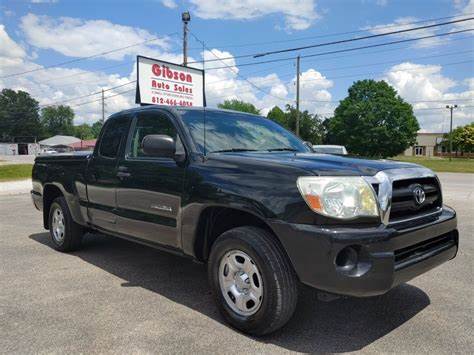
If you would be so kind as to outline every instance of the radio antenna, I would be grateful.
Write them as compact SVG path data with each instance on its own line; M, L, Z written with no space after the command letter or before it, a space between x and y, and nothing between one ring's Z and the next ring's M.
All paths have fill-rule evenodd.
M206 144L206 106L204 106L203 117L203 140L204 148L203 146L204 153L204 157L208 156L207 155Z
M204 42L200 40L193 35L197 41L198 40L202 45L202 59L203 79L203 92L204 90L203 96L204 94L203 101L204 106L203 109L203 143L204 157L205 159L207 155L206 140L206 106L205 83L205 51L206 47Z

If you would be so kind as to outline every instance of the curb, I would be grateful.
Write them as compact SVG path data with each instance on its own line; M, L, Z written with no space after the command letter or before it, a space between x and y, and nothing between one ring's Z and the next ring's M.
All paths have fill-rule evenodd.
M20 180L12 181L0 182L0 196L11 195L26 194L30 192L32 188L32 181L31 179L27 179L25 180Z

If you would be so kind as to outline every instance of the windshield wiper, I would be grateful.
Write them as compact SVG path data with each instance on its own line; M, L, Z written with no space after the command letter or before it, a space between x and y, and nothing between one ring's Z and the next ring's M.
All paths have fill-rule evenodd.
M299 150L289 147L283 147L281 148L275 148L267 149L267 151L292 151L294 152Z
M228 149L218 150L210 152L211 153L231 152L239 152L254 151L258 151L255 149L237 148L230 148L232 149Z

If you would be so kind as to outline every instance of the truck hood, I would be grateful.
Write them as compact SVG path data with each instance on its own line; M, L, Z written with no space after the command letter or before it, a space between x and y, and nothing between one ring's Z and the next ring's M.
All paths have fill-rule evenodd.
M349 175L354 176L372 176L382 170L420 167L416 164L399 162L391 160L376 160L324 154L310 153L274 152L266 153L244 152L213 154L209 155L209 159L216 160L224 160L229 163L233 162L254 165L259 168L270 167L285 167L301 169L316 175L329 176L345 176Z

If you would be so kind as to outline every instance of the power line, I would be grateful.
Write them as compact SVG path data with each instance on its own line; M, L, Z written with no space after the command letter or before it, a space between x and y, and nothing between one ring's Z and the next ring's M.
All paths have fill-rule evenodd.
M427 110L425 111L432 110L443 110L447 107L439 107L435 108L424 108L414 109L414 111L422 111ZM458 106L459 109L468 108L474 108L474 105L469 105L465 106Z
M57 102L55 102L51 104L39 105L42 106L52 106L61 105L61 104L80 99L96 95L101 94L104 92L107 92L133 83L137 81L135 80L136 81L132 81L119 85L109 88L105 89L85 95L68 99Z
M473 31L474 29L464 29L466 30L461 30L442 33L434 35L424 36L415 38L393 41L363 46L349 48L306 55L301 55L301 58L309 58L340 53L349 52L371 48L386 46L396 44L418 41L419 40L452 35L460 33L469 32ZM241 64L231 65L231 67L240 67L271 63L279 62L284 61L295 60L295 57L291 56L293 57L288 57L262 61L245 63ZM228 67L229 65L226 66L210 68L206 70L213 70L222 69ZM221 60L231 59L228 57Z
M466 32L472 31L474 29L467 29L465 30L455 31L428 36L389 42L382 43L371 45L338 50L334 51L317 53L316 54L304 55L300 58L308 58L339 53L348 52L359 50L396 44L415 41L430 38L445 36ZM238 64L230 66L228 65L220 67L209 68L206 70L214 70L226 68L231 67L242 67L263 64L279 62L284 61L294 60L294 57L288 57L286 58L281 58L270 60L263 61ZM226 58L221 58L216 60L222 61ZM76 74L81 75L89 72ZM213 61L212 59L204 62ZM75 76L75 74L70 76L70 77ZM45 69L47 67L42 67ZM199 62L202 63L203 61Z
M447 107L436 107L434 108L430 108L414 109L414 111L432 111L443 110ZM333 112L316 112L316 114L320 116L325 116L332 115L335 113ZM471 105L467 106L458 106L458 109L469 108L474 108L474 105Z
M135 87L134 89L131 89L121 92L105 97L103 98L106 100L111 98L114 97L125 94L129 92L135 91ZM102 101L102 97L98 99L84 102L71 106L72 108L81 106L92 103Z
M281 99L281 98L270 93L261 88L257 85L241 74L237 71L234 70L231 66L227 66L227 69L231 70L231 71L239 77L240 77L247 82L253 87L267 95L269 95L279 99ZM202 41L192 32L188 30L191 35L198 41L214 56L219 60L220 60L218 56L211 50L206 46L204 41Z
M255 88L263 93L281 100L287 100L287 99L272 94L263 89L242 75L232 70L233 73L243 78L247 82ZM102 93L102 91L97 91L92 93L85 95L48 104L40 105L43 106L53 106L72 101L79 99L97 95ZM333 77L325 77L325 79L330 80L342 78L375 75L380 74L385 72L377 72L375 73L361 73L341 76ZM104 92L113 90L117 88L136 83L136 79L131 81L127 82L120 85L105 89L104 88ZM445 66L463 64L472 62L472 59L467 61L454 62L448 63L443 63L439 65ZM334 101L301 100L307 102L326 102L330 103L334 102L338 102L338 100ZM399 70L404 72L411 71L415 71L419 69L417 68L401 70ZM273 77L268 79L264 79L260 82L265 82L275 80ZM305 80L301 80L302 83L310 81L318 80L320 79L307 79ZM445 56L449 55L458 54L455 52L449 54L437 55L440 56ZM228 79L223 79L223 80L207 83L208 85L214 83L227 80ZM294 80L292 80L281 83L287 85L289 84ZM214 96L214 98L226 97L227 95L221 96ZM229 86L220 89L226 89L231 88L234 86ZM464 51L458 53L460 54L467 52L473 52L472 51ZM243 93L250 93L253 91L244 91ZM367 66L376 65L374 64L367 64ZM294 73L289 74L294 76ZM435 55L430 57L436 57Z
M96 70L78 73L62 77L57 77L51 80L52 81L78 76L89 74L105 69L132 64L135 64L135 61L132 61L124 63L100 68ZM256 65L269 62L294 60L294 57L289 57L282 60L280 59L262 62L239 64L234 65L237 67ZM396 50L400 50L400 48L391 48L386 50L375 51L351 55L351 57L354 55L361 55L374 54L393 51ZM250 74L257 73L271 69L273 69L285 66L287 64L283 64L279 66L274 66L260 70L247 73ZM65 87L74 86L78 83L69 83L67 84L55 85L55 88L61 88ZM101 80L94 79L94 80L85 82L81 82L81 84L86 83L95 83L99 84ZM465 37L457 38L453 39L453 41L460 40L471 39L471 36ZM219 80L210 82L206 82L206 85L211 84L217 82L225 81L226 79ZM345 58L349 55L343 55L341 56L333 57L330 59L334 59ZM227 66L212 68L207 70L214 70L226 68ZM38 82L37 85L48 85L50 82ZM306 61L306 63L311 63L315 61ZM407 49L411 47L405 47L401 49ZM320 69L323 70L333 70L331 69ZM430 56L432 57L438 57L437 56ZM318 59L319 61L323 59Z
M360 33L365 33L371 30L371 28L367 28L365 29L334 33L322 35L308 36L302 37L283 40L278 40L262 42L258 42L243 44L219 45L209 45L210 47L214 46L222 48L237 48L253 46L258 46L267 44L284 43L306 40L311 39L332 37L351 34ZM406 26L422 23L429 22L445 20L450 19L467 16L473 15L474 13L467 13L451 16L443 17L427 19L404 23L387 25L385 26L374 26L377 30L383 29ZM189 50L196 50L201 49L201 47L193 47Z
M216 59L210 59L205 62L210 62L251 57L255 58L269 55L285 53L295 51L299 51L308 49L339 44L357 41L391 35L396 34L404 33L447 25L467 21L473 20L474 17L464 19L456 20L440 23L429 25L394 31L377 34L334 41L303 46L299 47L287 48L273 51L250 54L246 54L237 56L227 57ZM200 60L195 62L190 62L187 64L193 64L200 63ZM427 36L424 38L431 38L431 36Z
M10 74L0 77L2 79L22 75L44 70L69 64L86 60L113 53L134 47L140 45L151 42L161 39L166 36L172 36L178 34L176 32L169 34L162 37L156 37L137 43L126 46L103 52L84 57L77 58L70 60L50 65L21 72Z
M472 29L463 30L450 32L428 36L389 42L382 43L371 45L338 50L337 51L325 52L303 56L301 58L306 58L324 55L358 50L363 49L376 47L389 45L391 44L409 42L429 38L444 36L463 32L472 31ZM280 97L273 95L267 92L245 77L232 69L235 66L230 66L226 65L228 66L214 68L210 68L207 70L216 69L227 68L237 75L241 77L251 85L261 92L279 99L285 99ZM215 59L223 62L226 58L221 58L216 55L211 49L210 52L217 58ZM251 63L245 63L238 66L262 64L262 62L255 62ZM270 62L294 59L293 57L291 58L281 58ZM98 93L92 93L83 97L93 96ZM134 80L122 85L126 85L137 81ZM203 62L215 61L211 59ZM192 34L196 39L200 41L194 34ZM122 49L130 47L123 47ZM85 57L80 59L86 59ZM268 63L269 61L263 61ZM208 50L210 49L206 47ZM453 21L449 22L452 23Z
M343 55L330 58L319 58L318 61L331 59L336 59L345 58L349 56L375 54L410 48L411 47L407 46L402 48L392 48L381 50L362 53L358 53L349 55ZM135 64L135 60L117 65L109 66L100 68L97 70L78 73L71 75L63 77L57 77L51 81L55 81L61 79L93 73L99 71L103 69L107 69L119 66L122 66L130 64ZM286 66L286 63L278 66L274 66L260 70L251 72L246 74L252 74L274 69ZM55 88L61 88L73 86L77 85L77 83L67 83L69 84L55 85ZM81 82L81 84L88 83L95 83L99 84L102 79L99 80L95 79L94 80L85 82ZM454 41L469 39L472 39L471 35L467 37L463 37L452 39ZM210 82L206 82L206 86L217 82L222 82L228 79L221 79L214 81ZM46 85L50 83L40 82L39 81L38 85ZM241 65L236 64L236 67L245 66L245 64ZM311 60L310 61L306 61L306 63L312 63L315 61ZM294 60L294 57L292 57L287 60ZM333 70L331 69L319 69L322 70ZM249 65L253 65L253 63L248 63Z
M325 79L330 80L345 78L364 76L371 76L385 73L385 71L380 72L361 73L339 76L329 77L325 77ZM458 64L472 63L472 60L466 60L468 61L453 62L445 63L439 64L443 66L460 65ZM416 71L420 68L414 68L410 69L404 69L398 71L405 72ZM319 79L306 79L300 81L303 83L318 80ZM287 81L281 84L287 85L292 83L294 79ZM261 82L265 82L270 81L275 79L271 78L262 80ZM210 96L216 98L226 97L227 95L221 96ZM239 93L251 93L252 91L242 91ZM220 88L223 89L228 89L234 87L232 86ZM335 102L333 101L324 101L311 101L314 102ZM295 75L292 73L288 75ZM303 100L306 101L308 100ZM337 102L339 101L334 101Z
M389 45L393 44L398 43L410 42L423 39L450 35L465 32L471 31L474 29L468 29L464 30L443 33L434 35L415 38L382 43L360 47L356 47L334 51L318 53L309 55L301 56L301 58L306 58L336 53L353 51L363 49L376 47ZM289 58L283 58L267 61L257 62L251 63L247 63L247 65L252 65L285 60L294 60L294 56ZM207 69L218 69L238 67L244 66L242 64L240 65L229 65L221 67ZM258 90L268 94L264 89L258 88ZM284 99L271 94L269 95L279 99ZM253 86L254 84L247 79L246 80ZM333 79L337 78L348 77L343 75L342 77L336 77ZM448 63L449 66L452 63ZM302 80L303 82L308 80Z
M44 84L48 84L52 81L57 81L62 79L66 79L70 78L89 74L112 68L120 67L136 63L136 61L126 61L128 62L107 66L98 68L94 70L82 71L78 73L73 74L59 77L55 77L51 79L46 82L38 82L36 83L40 85Z
M398 48L392 48L383 50L356 54L351 55L351 57L354 55L361 55L374 54L383 52L387 52L395 50L401 50ZM426 56L426 58L431 58L452 55L457 53L461 54L465 52L452 52L446 54L431 56ZM262 70L256 71L249 73L249 74L261 72L269 69L273 69L287 65L285 64L278 66L273 66L270 68L266 68ZM56 85L55 88L60 88L72 86L77 85L77 83L68 83L70 84ZM340 67L338 68L321 68L317 71L326 70L337 70L350 67ZM209 85L228 80L226 79L221 79L210 82L206 82L206 85ZM84 72L71 75L66 77L77 76L92 73L93 71L89 72ZM125 64L131 64L136 62L132 61L134 62L129 62L118 65L115 65L102 68L103 69L112 67L121 66ZM97 81L97 78L96 80L85 82L81 82L82 84L87 83L95 83L99 84L101 80ZM471 39L470 35L469 37L464 37L453 39L454 40L458 40ZM349 55L341 55L343 56L332 57L331 59L345 58ZM418 57L416 58L407 58L402 60L408 60L421 59L425 57ZM252 65L255 63L247 63L249 64L234 65L237 67L248 65ZM382 62L369 64L366 66L374 65L378 65L383 63ZM293 57L283 59L286 61L289 60L294 60L294 57ZM222 67L210 68L212 69L220 69L228 67L226 66ZM135 80L128 82L130 83L134 83L137 81ZM284 77L289 75L280 75L280 77ZM49 105L56 105L59 103L53 103ZM267 62L273 62L276 60L266 61ZM45 84L47 83L39 83L38 85ZM384 64L388 64L390 62L384 62ZM275 61L281 61L279 58ZM322 59L318 59L319 62ZM254 64L260 64L259 62ZM358 66L362 67L363 65ZM293 72L290 74L293 75Z
M465 51L458 51L447 53L436 55L405 58L399 60L395 60L382 62L370 63L358 65L346 66L342 67L322 68L317 68L318 72L325 71L332 71L348 69L371 66L381 65L401 62L404 61L413 60L428 59L448 56L460 54L470 53L474 52L474 50L467 50ZM283 74L278 76L280 78L286 77L294 74L293 70L292 72L283 73ZM205 83L208 85L228 80L229 79L222 79L213 81ZM267 79L272 81L273 79ZM444 64L439 64L442 65Z
M383 72L372 72L370 73L362 73L354 74L339 76L331 77L327 77L327 79L337 79L354 77L363 76L370 76L385 73ZM474 62L473 60L465 60L467 61L452 62L440 64L440 65L445 66L457 65L461 64L472 63ZM403 72L410 71L416 71L420 69L418 68L412 68L414 69L396 70L399 71ZM319 80L314 78L310 79L302 80L302 82L305 82L317 80Z
M474 19L474 17L434 24L389 32L367 36L353 38L299 47L290 48L262 53L252 54L223 58L211 59L203 62L223 61L227 59L232 59L248 57L259 57L265 55L276 54L299 50L332 45L367 39L395 34L405 33L407 32L453 24ZM156 37L142 42L103 52L92 55L63 62L30 70L7 75L0 78L7 78L48 69L55 67L73 63L112 53L157 40L161 38ZM302 58L330 54L338 53L393 44L436 37L470 31L468 30L461 31L457 31L412 39L396 41L361 47L329 52L316 54L309 56L301 56ZM262 64L263 62L258 63L248 63L239 66ZM168 35L168 36L176 35L176 32ZM290 60L290 58L276 60ZM200 63L198 62L189 62L192 63ZM270 61L264 61L267 63Z

